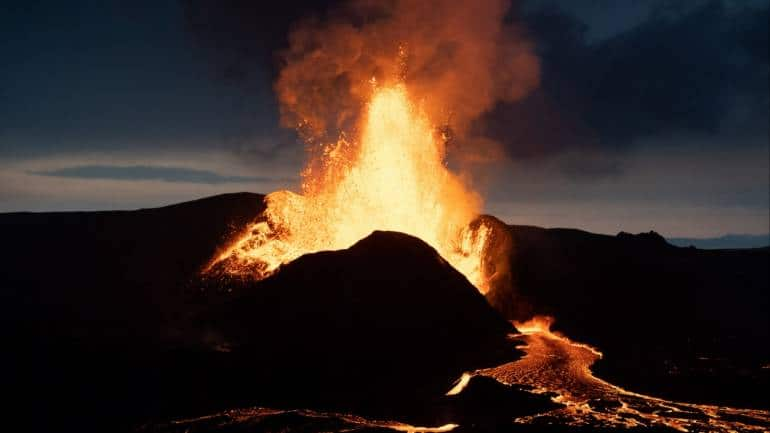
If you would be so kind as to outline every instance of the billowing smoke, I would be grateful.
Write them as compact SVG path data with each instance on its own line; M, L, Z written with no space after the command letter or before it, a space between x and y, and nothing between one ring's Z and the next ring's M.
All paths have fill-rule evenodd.
M297 128L308 140L334 140L340 132L354 129L364 104L371 94L373 83L391 84L396 81L405 81L410 93L437 126L442 127L464 153L475 158L490 152L488 140L469 136L469 124L500 101L511 102L523 97L539 84L539 64L532 47L520 28L509 17L509 0L480 0L468 1L446 0L361 0L349 2L329 14L326 20L311 19L298 23L290 33L288 49L281 55L284 62L275 85L284 126Z

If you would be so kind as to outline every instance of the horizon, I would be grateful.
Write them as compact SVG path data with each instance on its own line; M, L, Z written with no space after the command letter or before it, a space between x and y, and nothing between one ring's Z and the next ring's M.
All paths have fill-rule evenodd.
M492 213L486 212L483 215L489 215L498 219L509 226L530 226L548 229L557 229L578 230L593 234L611 236L616 236L622 232L637 234L643 234L651 231L660 234L672 245L680 247L694 246L701 249L759 248L770 246L770 231L757 233L727 233L716 236L696 237L688 237L667 235L652 229L636 231L620 230L613 232L605 232L588 230L582 227L574 226L548 226L544 225L512 223ZM129 212L147 210L179 205L213 198L218 196L238 194L251 194L263 196L268 194L251 191L232 191L207 196L195 197L185 200L140 207L119 207L111 208L45 210L31 211L27 210L15 211L0 211L0 214L29 213L69 213L92 212Z
M112 0L7 0L0 7L0 215L0 239L4 241L0 296L10 349L3 358L14 423L23 431L218 433L265 431L521 432L768 431L770 417L770 364L770 0Z
M487 163L448 161L461 168L486 201L483 211L512 224L578 228L597 233L657 231L667 237L712 238L732 233L765 234L770 227L770 105L767 18L770 1L696 1L675 7L655 1L601 3L525 0L511 3L511 18L523 29L539 61L539 86L521 100L497 103L470 125L480 140L458 144L460 158L492 160ZM244 0L224 5L206 0L102 4L88 0L70 3L6 4L0 20L4 42L0 50L10 60L0 75L10 86L0 94L0 212L128 209L159 206L236 190L263 191L298 190L300 170L306 160L305 145L294 131L281 128L279 104L273 90L291 24L309 16L321 16L341 3L336 1L289 1L284 4L257 7ZM490 157L478 143L497 143Z

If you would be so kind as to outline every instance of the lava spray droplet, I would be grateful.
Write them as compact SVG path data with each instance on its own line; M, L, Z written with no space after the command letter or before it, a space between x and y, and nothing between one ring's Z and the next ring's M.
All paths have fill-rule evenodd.
M352 141L343 135L337 142L325 146L318 159L310 162L303 173L302 195L280 190L267 196L264 219L253 224L245 234L215 259L210 268L220 268L229 274L249 274L261 279L273 273L281 265L289 262L306 253L347 248L375 230L399 231L418 237L433 247L484 294L489 290L488 276L484 274L485 247L490 236L490 228L483 224L471 228L471 222L480 214L482 199L445 165L445 151L444 142L426 114L410 100L406 85L397 83L389 86L374 89L360 128L360 137Z

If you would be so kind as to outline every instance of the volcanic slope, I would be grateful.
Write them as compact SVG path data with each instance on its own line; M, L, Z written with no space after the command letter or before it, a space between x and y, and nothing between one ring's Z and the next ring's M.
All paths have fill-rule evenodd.
M633 235L621 232L617 236L603 235L572 229L547 229L529 226L509 226L514 248L511 256L512 286L488 295L491 303L508 318L523 321L535 314L555 317L555 327L571 339L597 347L605 356L592 367L599 377L634 391L678 401L770 409L767 391L770 383L770 320L770 249L708 250L674 247L654 232Z
M426 396L441 396L461 371L493 365L515 357L504 338L510 327L467 280L421 240L398 233L375 233L347 250L313 254L286 265L278 275L260 282L241 281L213 291L199 273L216 251L261 211L262 196L236 193L152 210L1 215L5 269L1 277L6 342L15 349L2 359L4 369L14 372L5 389L15 397L11 412L21 415L32 431L48 430L52 422L63 431L118 431L144 421L180 417L255 404L359 411L399 419L410 411L421 412L415 402ZM53 257L43 252L61 252Z
M322 403L340 402L342 409L368 411L372 407L393 407L410 399L416 403L443 394L466 365L489 366L511 354L505 336L512 329L467 279L444 260L434 249L415 237L395 232L376 231L348 249L308 254L282 267L278 273L268 279L239 287L219 306L204 314L204 334L217 337L215 343L271 374L255 378L260 387L273 390L268 397L272 400L279 398L296 405L298 398L308 399L304 404L315 407ZM278 396L280 390L286 390L287 396ZM296 389L302 389L302 397L297 395Z
M10 374L3 386L15 401L6 409L24 419L30 430L66 430L81 431L118 431L120 426L165 417L175 419L257 404L313 408L323 395L329 410L362 407L362 415L440 427L445 418L400 417L409 412L407 398L445 392L460 371L510 363L518 354L497 347L507 325L483 305L483 298L424 243L399 234L379 233L348 251L320 253L290 264L275 278L260 282L232 281L217 285L199 278L199 270L264 209L261 195L243 193L217 196L166 207L133 211L0 214L3 268L0 277L2 331L8 350L0 363ZM673 247L652 235L612 237L573 230L510 226L514 247L511 261L513 290L487 296L506 317L525 319L533 313L554 315L561 330L575 340L596 345L606 356L594 366L597 376L634 391L676 400L746 407L766 405L767 352L768 250L708 251ZM334 265L337 256L357 265ZM458 397L469 398L473 383ZM285 362L274 374L269 366Z

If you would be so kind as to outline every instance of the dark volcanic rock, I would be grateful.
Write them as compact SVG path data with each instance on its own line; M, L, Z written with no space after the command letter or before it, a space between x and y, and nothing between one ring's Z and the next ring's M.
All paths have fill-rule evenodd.
M375 232L346 250L323 252L306 255L285 266L276 274L266 280L238 290L218 308L206 315L206 324L222 339L215 344L229 346L232 356L244 357L255 366L254 381L272 392L264 396L273 402L279 395L271 390L286 389L285 401L297 404L297 390L302 389L302 399L314 406L327 405L335 409L371 412L371 407L399 407L443 394L464 370L490 365L514 355L504 336L512 329L489 305L479 292L432 248L417 238L396 232ZM290 381L297 386L285 387ZM261 376L259 371L271 372Z
M616 236L600 235L572 229L546 229L528 226L510 226L514 253L510 256L513 279L511 287L487 295L490 302L508 318L522 320L533 314L546 314L556 317L556 327L573 339L597 346L606 356L594 367L600 377L633 390L680 400L744 406L770 407L764 392L770 384L770 370L761 368L770 357L770 252L768 248L737 250L706 250L673 247L655 232L633 235L622 232Z
M504 385L491 378L483 376L478 376L473 378L461 394L446 397L443 402L444 410L452 413L451 421L462 426L461 431L496 432L512 430L512 419L543 413L563 407L550 399L555 396L551 394L533 394L529 388Z
M420 240L395 233L377 233L345 251L319 253L298 259L269 280L218 292L199 291L198 272L227 240L263 210L262 195L230 194L162 208L132 211L0 215L0 235L4 242L0 280L2 330L8 350L0 365L7 374L3 389L14 398L8 410L23 419L30 431L115 431L153 419L192 415L253 404L318 407L358 408L367 413L379 408L399 413L424 395L442 395L465 368L494 365L499 358L515 356L502 338L508 327L470 283Z
M5 409L19 419L23 431L119 431L122 424L162 413L175 405L176 394L208 405L204 390L196 385L202 354L191 354L178 347L185 338L183 325L193 306L186 296L187 285L223 243L264 209L261 195L237 192L159 208L130 211L31 213L0 214L0 261L0 333L6 348L0 361L4 374L3 389L12 401Z
M494 386L458 396L464 409L433 402L439 409L423 407L420 398L441 396L465 368L495 365L514 354L499 338L508 327L484 302L472 286L422 242L400 234L377 233L348 250L315 254L297 260L271 279L256 284L230 284L222 291L201 291L197 273L234 232L241 230L264 209L261 195L243 193L223 195L167 207L134 211L1 214L0 327L6 349L0 361L4 374L3 389L13 402L4 408L32 431L120 431L122 427L159 418L197 415L256 404L360 410L366 414L427 425L438 425L458 413L499 426L496 412L480 410L474 415L465 409L475 401L497 400L505 392ZM495 263L496 270L511 267L513 278L487 297L506 318L523 318L534 313L555 315L557 326L573 339L598 345L606 357L595 366L599 376L638 392L701 402L766 406L770 355L769 249L708 251L670 246L654 234L606 236L575 230L510 226L512 252L508 263ZM499 236L496 248L509 249L507 236ZM444 407L452 416L436 416Z
M2 269L0 273L0 318L46 339L57 337L71 341L111 341L119 345L150 340L164 340L172 330L169 326L174 315L184 313L186 307L179 300L189 282L224 243L264 209L263 196L249 193L233 193L157 208L128 211L25 213L0 214L0 230Z

